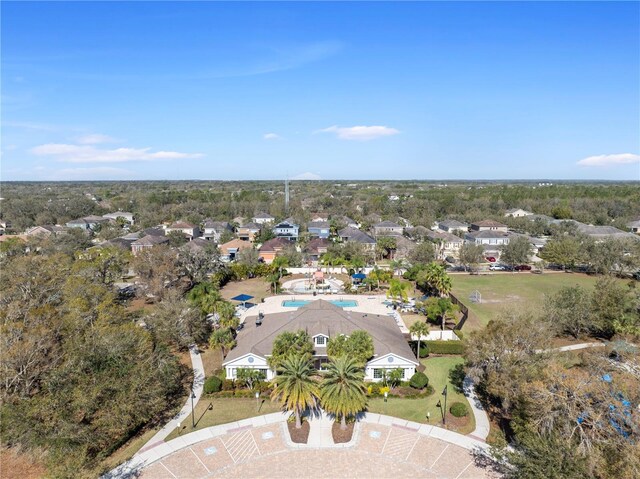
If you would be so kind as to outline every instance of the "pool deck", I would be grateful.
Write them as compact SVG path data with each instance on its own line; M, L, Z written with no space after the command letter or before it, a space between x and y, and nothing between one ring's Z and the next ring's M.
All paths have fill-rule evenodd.
M359 295L337 294L320 294L316 296L308 294L284 294L265 298L264 303L260 303L250 308L243 312L240 319L243 323L248 316L255 316L260 312L266 315L276 313L291 311L296 308L282 306L283 301L311 301L319 299L323 299L329 301L334 300L356 301L358 306L352 307L344 307L344 311L350 311L394 317L395 321L402 333L409 333L409 329L406 326L399 313L383 303L388 300L385 295Z

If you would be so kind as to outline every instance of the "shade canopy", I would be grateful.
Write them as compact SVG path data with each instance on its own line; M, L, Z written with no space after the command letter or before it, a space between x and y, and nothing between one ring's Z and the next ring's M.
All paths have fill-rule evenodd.
M230 299L233 300L241 302L245 302L255 297L245 294L241 294Z
M352 275L352 278L357 279L365 279L366 277L367 276L363 273L356 273Z

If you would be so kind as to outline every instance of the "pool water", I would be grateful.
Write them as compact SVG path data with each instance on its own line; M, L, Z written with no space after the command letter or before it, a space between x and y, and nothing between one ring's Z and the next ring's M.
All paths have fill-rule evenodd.
M282 307L289 307L298 308L306 305L310 303L310 300L286 300L282 302ZM336 306L343 308L348 307L356 307L358 303L354 300L330 300L329 302Z

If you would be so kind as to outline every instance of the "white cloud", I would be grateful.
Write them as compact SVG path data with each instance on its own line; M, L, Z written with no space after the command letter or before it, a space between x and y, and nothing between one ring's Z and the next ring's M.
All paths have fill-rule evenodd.
M629 153L624 153L620 154L600 155L585 158L577 162L578 165L583 166L609 166L640 163L640 155Z
M267 133L263 135L263 139L266 140L278 140L282 138L278 135L279 134L274 133Z
M347 140L366 141L383 137L395 135L401 132L397 129L385 126L364 126L342 127L336 125L316 131L315 133L335 133L339 139Z
M116 142L116 139L107 135L99 134L87 134L76 139L77 143L85 145Z
M310 172L306 172L297 175L291 178L291 180L319 180L323 179L318 175Z
M152 152L150 148L132 148L100 149L93 146L87 145L55 144L45 144L33 148L29 151L38 156L47 156L56 157L58 161L72 163L117 163L138 161L170 160L199 158L203 156L202 154L194 154L171 151L162 151Z

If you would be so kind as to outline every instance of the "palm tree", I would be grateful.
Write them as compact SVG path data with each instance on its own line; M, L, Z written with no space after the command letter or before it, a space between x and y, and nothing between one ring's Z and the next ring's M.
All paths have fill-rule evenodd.
M221 316L229 311L229 307L230 303L223 298L218 288L211 282L204 282L200 283L190 290L187 296L190 302L201 309L203 313L207 314L212 313L217 313ZM231 304L231 308L235 309Z
M271 385L273 389L271 399L280 403L284 410L294 412L296 420L296 428L301 428L301 413L307 408L315 408L319 394L318 386L312 377L314 372L312 364L310 360L303 356L298 356L292 355L283 360L277 370L277 375L272 381Z
M417 349L417 358L419 363L420 357L421 341L423 336L427 336L429 332L429 327L426 322L420 321L415 321L409 329L411 334L418 336Z
M433 290L437 291L438 295L441 297L447 296L450 292L452 287L451 279L443 266L435 263L430 263L422 274L424 280Z
M211 335L209 341L210 346L214 349L221 349L222 354L224 358L229 350L230 350L236 345L236 341L230 328L224 328L220 329L216 329Z
M342 356L331 361L328 365L320 387L320 398L322 406L325 410L341 418L341 429L346 429L346 416L354 415L364 410L367 402L366 393L366 387L364 381L364 371L354 358Z
M407 290L410 284L396 279L391 279L389 289L387 292L387 296L395 300L396 298L400 301L405 301L408 299L408 295Z

